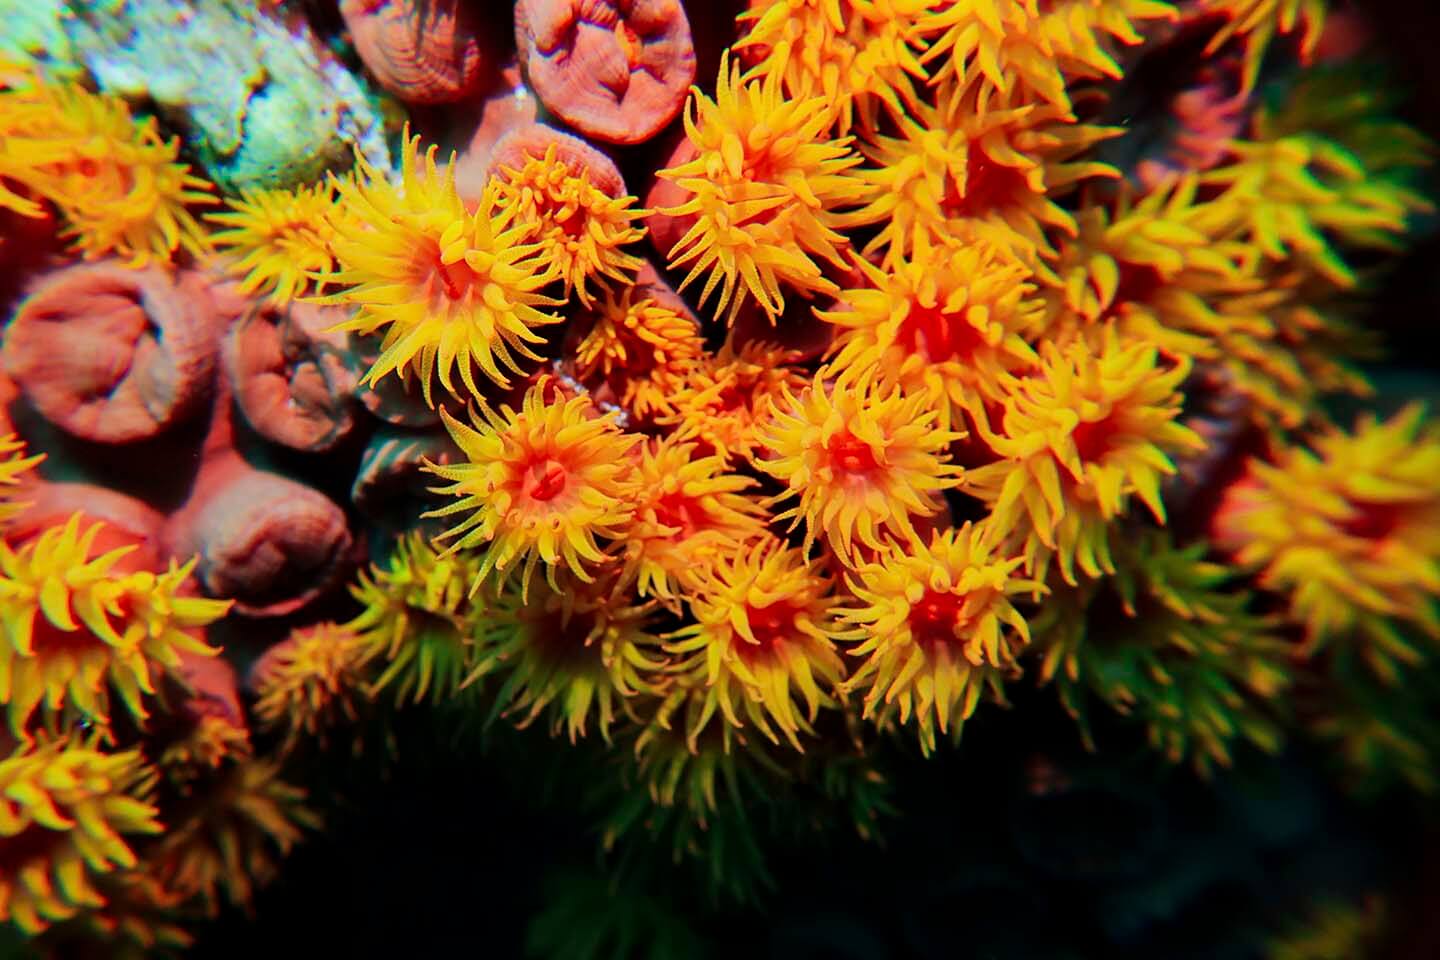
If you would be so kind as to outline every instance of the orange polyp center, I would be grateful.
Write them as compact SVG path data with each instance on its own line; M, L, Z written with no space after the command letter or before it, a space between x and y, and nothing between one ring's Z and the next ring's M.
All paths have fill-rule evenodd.
M567 481L567 472L561 463L547 458L533 463L526 468L522 481L522 492L532 500L544 502L552 499L564 491Z
M425 240L416 256L414 272L422 284L432 278L446 297L451 300L458 300L465 296L477 281L478 276L465 261L461 260L448 264L444 263L438 243L433 240Z
M1071 435L1081 461L1093 463L1099 462L1103 457L1117 446L1116 440L1121 433L1119 419L1113 412L1098 420L1078 423Z
M1341 531L1348 536L1369 540L1378 541L1385 539L1401 524L1404 509L1400 503L1380 503L1357 500L1351 500L1350 505L1355 512L1353 516L1339 524Z
M32 636L32 648L39 657L53 658L63 655L69 655L77 658L86 653L107 646L82 624L78 630L68 631L57 627L42 614L35 617Z
M785 602L777 602L761 607L746 604L746 616L756 643L751 643L742 637L737 636L735 646L739 654L749 662L771 657L794 635L794 619L797 608Z
M962 608L964 596L927 589L919 601L912 605L907 619L913 640L930 656L939 648L958 646L960 642L956 635L956 628L967 620Z
M662 495L653 506L656 522L667 527L678 528L678 532L673 536L683 539L692 535L699 529L704 516L695 500L678 491Z
M1030 191L1025 175L1015 168L996 163L978 147L972 145L968 152L966 179L963 195L959 184L954 178L947 175L947 190L941 204L950 216L965 217L976 216L997 208L1010 205L1015 197Z
M1121 261L1117 261L1119 273L1117 286L1112 302L1106 313L1101 319L1105 319L1114 314L1124 304L1150 302L1166 282L1158 270L1152 266Z
M967 321L964 310L957 312L945 312L938 303L934 306L926 306L913 299L908 313L897 333L896 342L908 352L932 361L969 358L985 343L979 331Z
M841 470L850 473L862 473L875 469L878 465L872 449L869 444L857 438L847 430L843 430L831 437L826 446L826 450L832 463Z

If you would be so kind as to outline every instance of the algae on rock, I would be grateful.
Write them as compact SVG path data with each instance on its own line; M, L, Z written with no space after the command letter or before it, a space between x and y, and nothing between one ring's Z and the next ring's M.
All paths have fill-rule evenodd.
M283 23L242 0L70 0L64 27L76 53L102 90L132 99L149 100L172 127L183 132L198 161L223 191L287 187L318 179L328 169L347 169L353 161L352 145L381 170L390 168L382 120L358 79L330 55L302 22Z

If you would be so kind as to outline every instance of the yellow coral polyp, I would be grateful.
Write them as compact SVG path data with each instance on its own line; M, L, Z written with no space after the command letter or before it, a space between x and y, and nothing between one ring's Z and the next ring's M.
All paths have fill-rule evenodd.
M368 688L372 695L393 685L396 702L419 702L428 696L437 703L455 695L471 666L467 634L483 607L468 598L479 564L469 555L443 555L420 534L412 532L398 540L387 564L360 573L349 591L364 610L344 627L358 636L362 664L383 657L388 664ZM330 655L348 658L349 651L335 651Z
M1440 618L1435 601L1440 595L1440 429L1427 421L1422 407L1414 404L1383 423L1366 416L1351 433L1332 429L1313 439L1313 451L1296 446L1281 451L1273 463L1252 461L1248 478L1229 491L1216 519L1217 542L1234 551L1237 563L1259 567L1259 585L1289 596L1290 617L1305 627L1309 652L1358 630L1367 642L1362 651L1380 675L1395 679L1398 662L1415 662L1419 654L1401 637L1396 621L1415 625L1429 636L1440 637Z
M1003 674L1014 669L1016 653L1029 642L1029 627L1009 598L1017 593L1043 591L1043 585L1016 575L1023 559L995 552L985 527L969 524L932 534L928 545L918 541L891 548L846 576L855 604L839 611L840 621L851 626L841 636L859 642L847 652L867 658L845 685L846 692L864 691L864 716L894 707L902 724L914 717L922 748L928 753L935 748L936 733L958 732L987 691L999 696Z
M212 233L211 242L221 252L231 256L226 265L229 272L241 278L240 289L243 294L264 296L279 304L313 293L324 293L325 276L333 272L335 261L331 243L335 231L331 220L336 214L334 181L288 189L245 190L240 198L227 198L228 211L206 215L206 220L226 228Z
M134 547L125 545L95 556L95 543L106 525L97 521L81 532L81 513L74 514L64 526L51 527L17 549L0 542L0 704L7 704L11 729L18 738L27 738L30 719L43 700L48 714L69 706L103 727L109 724L108 686L113 686L137 721L148 717L141 695L155 692L155 674L178 667L181 652L210 657L219 653L192 633L226 614L232 602L182 595L196 561L178 565L172 560L167 571L122 573L115 567Z
M783 389L802 390L807 380L796 366L800 354L769 343L751 340L738 348L728 342L718 353L705 355L676 379L665 402L668 408L655 417L658 424L674 428L676 439L697 439L727 461L734 457L752 459L761 443L761 431L772 415L775 403L783 399Z
M869 286L843 290L833 311L817 311L818 318L838 328L828 366L842 382L867 377L900 385L909 395L924 396L938 413L936 425L945 431L962 422L963 410L974 401L1000 398L1006 377L1037 367L1040 360L1023 336L1041 320L1042 307L1028 269L1001 249L983 243L919 251L914 259L898 261L886 270L857 257L856 264Z
M418 136L410 139L407 127L399 184L393 184L357 153L355 175L337 182L338 205L332 246L339 271L316 277L343 285L344 289L316 301L356 307L355 317L333 328L368 335L384 330L381 353L362 381L372 385L390 374L418 376L426 402L432 404L432 377L453 394L452 376L458 368L461 383L471 394L479 397L473 367L503 388L510 384L507 370L520 375L519 359L540 360L532 348L545 340L534 328L561 322L560 316L540 310L563 302L538 292L556 277L554 261L548 260L533 223L519 222L517 208L502 204L499 185L492 179L472 214L455 191L453 158L442 177L435 162L437 147L430 145L420 164Z
M1195 200L1199 182L1192 176L1167 181L1137 200L1129 189L1121 189L1113 213L1102 204L1089 205L1078 214L1079 235L1058 241L1059 255L1052 270L1044 270L1046 313L1043 329L1047 338L1062 346L1076 335L1097 341L1112 318L1124 339L1153 342L1165 352L1214 359L1222 352L1220 338L1235 334L1267 340L1274 332L1271 321L1259 310L1246 309L1249 296L1262 288L1255 247L1212 235L1199 225L1211 212Z
M1019 381L1004 402L999 431L992 430L983 407L972 410L982 438L1001 459L968 471L965 490L992 506L987 528L996 540L1019 545L1027 568L1042 579L1051 555L1057 556L1065 582L1073 583L1076 564L1090 578L1114 571L1108 540L1109 523L1124 512L1132 494L1140 498L1159 522L1165 521L1159 481L1176 470L1169 454L1204 449L1204 440L1178 421L1182 398L1178 388L1191 369L1186 357L1169 367L1161 365L1154 344L1123 341L1111 327L1098 353L1079 341L1062 350L1048 343L1042 348L1042 370Z
M773 322L784 310L783 284L807 296L837 291L812 258L818 257L841 268L848 241L838 231L838 207L856 202L864 186L848 172L861 160L849 147L849 139L827 139L831 105L821 96L795 100L786 99L778 73L743 83L739 65L723 54L714 101L694 87L684 117L686 133L697 154L693 160L658 172L689 195L684 202L655 212L678 218L694 218L694 223L668 254L671 268L690 266L681 290L703 274L709 274L698 298L702 308L718 285L717 316L724 312L730 324L751 297Z
M294 629L286 639L268 650L257 664L251 681L256 697L254 712L260 728L284 734L282 752L293 751L302 736L310 736L322 744L335 727L358 720L357 703L363 682L367 645L354 629L326 621L310 627ZM417 681L417 696L424 696L427 685Z
M557 145L551 142L543 156L528 155L519 169L502 165L497 184L501 205L515 208L517 224L534 224L534 241L542 245L547 258L554 261L564 285L567 299L573 289L582 304L590 305L595 299L586 282L609 291L612 282L628 287L644 261L623 248L644 238L645 229L633 223L642 213L630 208L636 197L612 197L591 183L587 169L576 173L557 157Z
M1227 147L1233 156L1230 162L1198 175L1200 187L1219 195L1196 214L1194 224L1210 236L1239 240L1253 246L1270 261L1302 268L1341 288L1353 288L1359 280L1331 243L1331 236L1361 246L1383 245L1386 238L1404 233L1408 216L1432 208L1422 197L1383 181L1369 181L1364 167L1355 156L1337 144L1318 137L1294 136L1267 142L1232 141Z
M907 543L918 539L912 517L931 517L947 509L940 494L962 483L963 469L946 462L946 447L964 434L937 429L933 424L938 415L924 395L904 395L897 386L877 387L873 381L827 386L818 373L810 387L797 398L788 393L764 432L764 445L770 454L756 465L788 486L777 502L799 495L798 503L775 519L805 520L804 553L821 536L843 562L853 561L858 544L875 551L886 546L882 534Z
M787 95L796 100L822 95L834 112L833 129L840 134L849 134L857 116L866 131L876 128L881 105L896 119L918 103L915 81L924 82L927 74L920 62L919 22L932 0L772 0L754 4L736 19L745 25L744 34L731 50L756 58L745 79L774 73L782 78Z
M1077 230L1073 216L1050 196L1088 178L1119 176L1113 166L1076 156L1122 130L1073 122L1060 107L1017 96L984 98L982 85L973 82L966 87L944 84L935 91L933 102L922 103L912 116L899 118L897 135L876 135L860 145L868 163L851 174L862 186L863 205L838 217L841 228L880 226L862 251L867 255L884 250L886 264L931 246L977 241L1006 245L1025 257L1052 252L1044 231L1048 228L1072 234Z
M0 173L54 204L66 221L62 235L73 240L73 248L88 260L114 254L133 266L171 262L179 249L199 257L209 251L208 237L186 207L215 203L210 183L192 174L188 165L177 161L180 138L162 139L155 118L134 119L126 102L115 96L92 93L75 84L49 85L32 74L28 83L0 91L0 114L18 110L22 117L0 119L0 135L6 143ZM0 186L0 203L33 215L34 202Z
M983 81L982 94L1009 95L1016 91L1030 92L1068 113L1071 108L1066 83L1076 80L1122 77L1122 69L1113 56L1113 40L1131 46L1143 41L1135 26L1151 21L1176 19L1177 11L1171 3L1154 0L958 0L940 5L920 21L921 34L931 39L922 61L932 64L935 79L955 78L960 83Z
M26 508L25 502L15 502L12 497L14 489L21 485L23 476L45 459L45 454L39 454L28 457L24 456L26 446L24 441L11 434L0 436L0 526Z
M688 742L695 751L697 739L718 711L727 726L742 729L748 720L771 742L779 743L776 726L795 749L803 750L798 734L809 732L821 706L835 704L834 695L845 671L834 645L836 607L832 579L821 571L820 561L809 561L797 550L770 536L759 542L716 559L689 600L695 622L674 633L666 651L687 657L676 669L704 685L702 705L689 719Z
M610 386L622 406L638 416L647 416L667 406L667 396L675 381L702 355L704 344L696 321L651 298L637 299L637 290L631 286L617 295L607 290L593 310L593 324L575 350L575 361L579 378L590 383L601 379Z
M644 445L636 468L639 484L633 525L625 539L625 582L633 582L639 597L655 597L673 603L715 559L763 538L767 533L765 509L744 494L756 484L753 478L728 471L725 461L717 455L697 456L698 445L668 438Z
M162 830L157 808L149 799L156 779L138 750L109 754L79 742L59 739L44 743L23 744L0 763L0 922L12 922L31 937L83 911L105 907L106 899L96 888L95 879L138 866L128 837L158 834Z
M660 652L658 639L649 632L655 609L654 602L630 603L604 582L586 586L566 576L563 594L544 589L527 600L512 587L504 591L474 630L475 665L467 682L488 677L504 678L493 695L493 714L512 718L523 729L548 710L552 713L551 736L563 729L571 743L584 736L592 714L602 737L608 742L618 713L632 714L627 701L641 693L656 693L656 683L667 662Z
M467 514L441 538L452 540L447 552L485 548L473 581L472 594L495 571L505 580L518 560L523 562L522 584L527 593L535 568L543 562L551 589L556 589L555 571L562 564L584 583L594 581L593 569L613 562L614 557L601 550L598 538L619 539L627 530L634 513L637 488L631 451L640 438L620 431L612 414L599 415L588 396L564 397L547 377L526 392L520 412L503 404L498 414L482 402L483 419L475 417L470 427L441 409L442 421L468 461L451 465L426 464L426 470L451 483L433 490L458 499L427 514L433 518Z
M1242 92L1249 93L1254 87L1266 52L1275 37L1300 32L1299 47L1302 59L1308 62L1318 44L1324 24L1326 12L1326 0L1200 0L1200 10L1225 17L1225 21L1211 39L1205 51L1208 56L1233 39L1240 39L1244 49L1244 65L1242 73Z

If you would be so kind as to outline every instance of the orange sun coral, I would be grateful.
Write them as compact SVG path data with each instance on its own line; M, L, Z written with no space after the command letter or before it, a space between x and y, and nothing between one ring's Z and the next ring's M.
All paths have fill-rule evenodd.
M938 80L954 76L962 84L977 74L984 80L983 94L1009 95L1016 90L1031 91L1068 113L1072 107L1066 90L1067 81L1104 78L1117 79L1123 74L1111 51L1113 39L1132 46L1142 41L1135 25L1150 20L1177 18L1174 5L1156 0L955 0L936 9L921 21L920 30L931 40L923 61L941 61L934 75Z
M358 718L355 695L362 689L366 644L353 629L327 621L307 628L297 628L284 640L268 649L252 670L252 684L256 697L254 712L260 727L284 734L282 753L292 751L303 735L313 737L323 746L330 731L344 723L354 723ZM417 696L424 696L425 686L418 684Z
M854 560L857 543L874 550L882 549L881 531L907 542L918 539L911 516L931 517L945 508L939 494L962 483L963 469L945 462L946 446L964 435L934 428L937 413L923 395L905 395L896 387L883 388L866 379L855 385L836 384L828 388L819 373L798 399L788 393L763 433L763 445L771 455L756 466L788 485L777 501L799 494L799 503L775 519L805 520L806 529L803 550L807 555L814 540L821 535L844 563Z
M576 349L575 360L579 377L587 382L601 377L612 389L622 405L638 416L646 416L667 405L666 397L688 365L701 356L704 344L696 322L652 298L636 299L636 288L626 288L617 296L608 290L593 311L594 323Z
M475 417L473 428L460 422L442 408L441 415L449 433L469 461L448 466L426 462L426 470L451 483L434 491L460 499L425 515L439 518L467 512L468 516L441 537L454 539L448 552L488 546L472 584L472 595L493 570L505 578L513 562L523 560L522 588L526 594L536 566L543 561L551 588L557 590L555 572L562 562L584 583L595 579L589 568L612 560L601 550L596 538L620 538L633 517L637 487L630 450L640 438L620 431L611 414L599 416L587 396L545 398L553 389L553 379L544 377L525 394L519 413L503 404L498 415L482 402L483 421Z
M780 742L771 723L800 751L799 732L809 733L820 706L834 703L830 694L840 683L845 669L834 647L836 601L831 579L821 572L820 561L807 561L800 552L771 537L726 556L717 557L690 599L690 608L696 622L674 633L666 651L679 655L690 654L676 669L705 683L703 705L691 720L688 736L691 747L718 710L729 726L741 729L747 720L773 742ZM796 695L804 701L803 713L797 708Z
M154 117L136 121L124 99L90 92L75 84L52 86L39 82L23 94L39 105L46 121L6 134L7 169L16 163L29 169L21 179L30 190L54 204L66 220L64 235L74 239L74 248L88 260L111 254L126 258L131 266L143 266L153 261L170 262L179 248L197 256L207 252L209 240L186 206L216 203L210 183L191 174L189 165L178 162L179 137L163 140ZM1 93L8 101L13 93Z
M594 713L601 736L609 742L617 710L630 711L624 700L642 692L655 692L653 677L667 665L659 655L659 641L648 632L655 609L654 603L627 604L604 581L589 585L562 578L563 592L544 591L527 601L512 588L505 590L473 631L475 665L467 682L489 676L504 676L503 684L493 694L493 715L518 716L517 726L526 727L548 708L552 711L551 735L564 728L572 744L586 733L587 720Z
M423 166L419 164L419 137L410 138L407 126L400 185L391 184L357 152L357 175L337 183L339 204L332 247L340 271L319 278L346 285L344 290L316 301L357 306L357 315L334 329L370 334L385 329L380 355L362 382L372 385L393 371L403 379L408 371L418 376L426 402L431 404L431 377L436 373L443 388L454 393L451 377L457 366L463 386L478 397L472 365L502 387L510 383L501 366L521 374L516 356L539 361L531 346L545 341L533 328L562 320L537 308L562 303L537 291L555 278L555 263L548 263L533 224L517 222L517 209L502 205L499 186L492 180L473 213L468 212L455 189L453 158L442 179L436 167L434 144L425 153Z
M157 809L149 799L156 779L137 750L110 755L81 743L60 739L44 743L24 744L0 764L0 922L13 921L25 934L36 935L55 922L73 917L82 909L102 908L107 902L92 882L98 877L137 866L137 860L124 835L151 835L161 832Z
M945 431L962 422L962 410L975 400L999 398L1005 376L1038 366L1039 359L1022 335L1036 324L1042 310L1027 268L994 246L974 244L924 251L911 261L899 260L887 272L858 257L856 263L871 286L842 290L836 309L815 314L841 331L832 345L830 367L843 382L873 375L878 381L898 383L909 395L923 396L938 412L937 426Z
M633 524L625 539L625 583L633 582L639 595L673 602L717 556L725 555L766 535L765 509L742 493L756 484L752 478L728 472L724 460L718 456L696 456L698 445L668 438L643 445L636 469L639 487Z
M871 718L879 706L896 706L903 724L914 715L922 748L927 754L934 749L936 729L944 735L953 725L956 735L987 690L999 697L1003 671L1014 669L1016 652L1030 641L1027 624L1009 599L1014 593L1043 591L1042 584L1015 576L1022 559L994 555L985 525L964 527L933 533L928 547L918 542L890 549L871 562L860 565L847 579L859 606L839 610L839 619L855 627L840 634L843 639L862 641L848 652L868 658L845 685L846 691L865 690L864 715Z
M773 414L775 403L782 400L785 387L798 392L806 383L804 376L794 365L801 355L769 343L751 341L736 349L729 341L718 353L704 356L679 378L665 402L669 409L655 418L660 425L676 428L676 439L698 439L727 461L736 456L751 459L761 442L761 430Z
M745 79L776 73L782 78L786 93L795 101L822 95L834 112L833 128L842 135L850 132L857 112L866 131L876 128L879 108L882 104L892 117L901 117L918 102L914 81L927 79L920 61L919 19L934 0L759 0L736 19L747 24L744 36L731 48L744 56L755 55L756 61Z
M394 683L396 702L419 702L428 694L437 703L455 695L471 666L467 634L482 608L467 597L479 563L467 555L442 555L417 531L399 539L386 567L372 566L370 573L361 572L350 589L353 597L365 607L345 628L358 634L365 663L383 655L389 664L370 687L371 695Z
M95 545L106 525L97 522L80 532L81 513L74 514L64 526L51 527L17 550L0 541L0 704L7 704L11 728L17 737L26 739L29 720L43 699L47 712L56 712L69 703L85 717L101 725L109 725L107 678L134 717L143 720L148 714L141 701L141 693L154 693L154 673L176 668L182 652L211 657L219 653L192 633L226 614L232 602L182 595L196 560L181 566L172 561L168 571L122 573L115 567L135 547L126 545L95 556Z
M1203 449L1203 439L1178 421L1182 398L1177 388L1189 372L1190 362L1184 358L1168 369L1160 365L1154 344L1122 341L1112 327L1106 331L1102 350L1095 352L1079 341L1062 350L1045 343L1040 373L1019 381L1005 400L999 433L992 431L983 408L973 410L982 438L1001 459L968 472L966 491L992 505L987 530L997 543L1016 544L1023 553L1025 568L1042 580L1052 554L1058 557L1062 578L1073 585L1075 565L1091 578L1113 571L1108 539L1111 520L1123 513L1132 492L1146 504L1157 520L1164 521L1159 479L1176 471L1168 453Z
M1370 416L1359 421L1353 433L1331 430L1313 440L1314 452L1298 447L1282 451L1273 463L1251 462L1249 476L1228 491L1216 519L1216 540L1242 564L1260 566L1260 585L1289 595L1291 617L1306 627L1308 652L1358 629L1369 642L1362 652L1382 676L1397 677L1394 661L1414 662L1419 655L1401 635L1396 621L1414 624L1432 637L1440 637L1436 600L1440 593L1440 427L1426 422L1423 408L1414 404L1382 424Z
M567 299L573 288L581 303L589 306L594 300L586 285L588 279L606 291L611 280L628 286L643 263L641 258L625 252L623 248L644 238L645 230L632 223L642 212L629 209L636 197L611 197L590 181L588 169L577 173L557 156L558 144L551 142L541 158L528 153L520 169L501 165L497 188L501 205L515 208L517 224L534 224L534 240L542 245L548 259L552 257L564 284Z
M713 102L695 88L684 118L686 133L698 153L692 161L658 172L690 195L684 203L656 211L667 216L694 218L694 223L669 253L670 267L690 265L681 290L703 273L709 274L700 296L701 307L719 285L717 316L729 307L727 322L732 323L747 299L752 296L772 321L785 310L781 283L805 294L836 292L835 283L824 277L812 257L819 257L839 267L848 241L838 231L837 207L857 201L864 187L848 171L860 162L845 140L826 139L831 105L821 96L788 101L777 73L743 84L739 66L724 54Z
M332 219L336 214L334 181L291 189L245 191L240 198L226 198L230 211L206 215L207 220L227 228L211 234L211 242L221 251L235 257L226 264L231 273L242 278L240 292L247 295L262 295L280 304L311 292L312 276L321 276L313 292L324 293L324 276L334 271L335 261L331 246L334 231Z
M25 449L25 443L13 434L0 436L0 525L12 518L24 509L25 503L15 503L11 498L11 490L21 484L21 476L45 459L45 454L40 454L28 457L23 456Z
M1056 204L1051 195L1087 178L1119 176L1109 164L1074 158L1099 142L1119 134L1122 130L1073 122L1062 108L1013 95L985 100L978 82L965 87L944 84L936 91L934 103L922 103L912 116L898 119L898 136L878 135L861 145L868 162L851 175L863 184L862 206L837 218L840 228L880 225L863 250L866 255L885 249L887 264L929 246L979 240L1006 246L1027 257L1036 251L1051 252L1043 231L1050 227L1073 235L1076 228L1072 214Z

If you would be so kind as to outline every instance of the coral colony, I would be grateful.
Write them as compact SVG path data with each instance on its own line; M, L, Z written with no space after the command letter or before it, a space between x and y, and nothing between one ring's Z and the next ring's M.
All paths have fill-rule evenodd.
M758 798L809 778L871 838L905 802L883 791L885 749L943 763L977 714L1003 739L1013 693L1033 688L1075 716L1073 739L1105 755L1105 729L1132 730L1200 785L1245 753L1318 743L1346 787L1434 790L1440 754L1424 696L1406 688L1440 641L1440 425L1420 403L1380 403L1364 366L1380 340L1361 307L1434 207L1421 188L1433 145L1388 113L1390 96L1344 58L1363 21L1327 0L759 0L722 16L670 1L475 1L5 3L0 66L0 296L7 304L0 383L0 919L42 951L88 942L136 952L182 950L225 905L244 908L324 819L308 757L395 750L385 728L404 713L436 710L437 723L510 726L557 757L599 740L617 798L598 839L613 854L654 842L703 868L717 898L748 897L765 872L718 860ZM1272 957L1340 956L1381 925L1375 904L1321 901L1314 922L1271 930ZM193 79L208 42L227 48L213 83ZM1164 82L1130 78L1160 60ZM329 154L308 145L320 117Z

